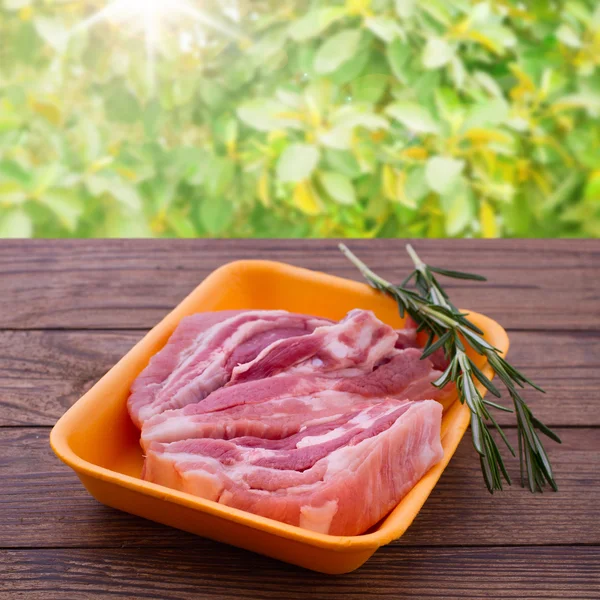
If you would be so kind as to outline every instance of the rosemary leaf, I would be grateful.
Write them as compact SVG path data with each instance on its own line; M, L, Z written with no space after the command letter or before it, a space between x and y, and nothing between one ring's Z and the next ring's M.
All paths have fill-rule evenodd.
M515 452L502 429L488 409L513 412L511 409L483 398L477 389L476 381L497 397L501 397L500 391L467 354L467 345L473 351L485 357L512 399L517 423L518 452L522 486L528 486L531 492L541 492L547 483L554 491L558 489L546 451L537 432L558 443L560 439L554 432L535 417L517 389L529 386L543 393L543 390L506 361L497 349L484 339L483 332L468 319L468 314L460 312L454 305L434 274L457 279L485 281L483 276L430 266L423 262L411 246L406 246L416 268L399 285L395 285L376 274L343 244L339 248L357 268L372 287L392 297L396 301L401 317L407 314L417 323L417 331L427 332L428 338L422 358L426 358L443 347L449 365L433 385L439 388L455 383L460 402L465 403L471 412L471 434L474 447L479 455L483 477L489 491L502 490L503 480L510 485L511 481L501 454L488 425L496 430L513 456ZM414 281L415 290L405 286Z

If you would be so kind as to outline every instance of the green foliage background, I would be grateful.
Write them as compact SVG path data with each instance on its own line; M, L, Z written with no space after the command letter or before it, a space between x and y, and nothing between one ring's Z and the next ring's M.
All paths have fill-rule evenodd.
M75 26L107 3L98 1L4 0L0 14L0 237L15 236L220 236L300 237L451 236L600 236L600 7L595 0L551 1L389 0L306 1L298 0L188 0L218 23L215 30L186 15L163 20L153 85L139 19L125 23L107 21L68 36Z

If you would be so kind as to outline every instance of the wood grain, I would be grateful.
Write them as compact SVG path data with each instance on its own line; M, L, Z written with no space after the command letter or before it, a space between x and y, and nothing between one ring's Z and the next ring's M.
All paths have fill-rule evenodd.
M600 477L596 460L600 450L600 438L597 429L557 429L564 442L561 446L551 443L547 445L561 491L534 496L517 486L491 497L485 489L477 460L468 437L464 439L452 461L413 525L398 543L402 545L489 545L600 544ZM0 547L92 546L96 547L147 546L195 546L199 538L101 506L88 495L73 472L54 457L48 445L48 429L15 428L0 430L0 501L2 505ZM518 463L513 460L511 472L517 479ZM509 437L515 442L514 430Z
M278 260L347 277L358 279L356 271L339 252L336 240L220 240L39 240L35 241L3 241L0 245L0 306L0 328L149 328L157 322L217 266L233 260L252 258ZM433 264L483 273L490 283L452 282L453 298L458 305L485 313L509 328L600 330L600 240L423 240L414 243L424 258ZM348 242L363 259L384 276L394 280L400 280L411 266L401 240L365 240Z
M358 274L339 252L335 240L109 240L0 241L0 580L0 600L94 598L219 599L315 598L333 600L362 597L425 600L495 599L530 600L600 600L600 413L597 409L600 384L600 240L425 240L414 242L417 249L430 263L481 273L489 277L489 283L450 282L455 303L487 314L508 328L511 340L510 360L549 391L545 396L526 391L526 397L538 416L557 430L564 444L547 443L561 491L534 497L517 486L491 497L485 490L468 434L414 523L400 540L380 550L360 571L341 577L322 576L101 506L87 494L74 473L53 455L48 444L49 426L213 269L229 261L250 258L279 260L356 279ZM394 281L411 267L400 240L349 241L349 245L373 268ZM518 464L511 462L511 474L517 478ZM511 422L511 416L501 415L501 423Z
M60 416L144 335L144 331L0 331L0 425L53 425ZM600 425L600 413L595 406L600 384L600 332L516 332L510 334L511 341L510 360L548 392L544 395L528 389L524 395L536 414L548 425ZM498 418L501 423L514 423L514 415L499 413Z
M600 548L554 547L536 549L534 553L525 548L510 547L485 549L384 548L359 570L348 575L334 577L309 572L266 558L208 543L202 543L195 547L183 549L141 549L134 552L128 549L18 550L0 552L0 600L26 598L30 600L120 598L168 599L209 598L217 600L268 600L272 598L296 599L313 598L320 600L373 598L431 600L493 599L534 600L597 600L600 587Z

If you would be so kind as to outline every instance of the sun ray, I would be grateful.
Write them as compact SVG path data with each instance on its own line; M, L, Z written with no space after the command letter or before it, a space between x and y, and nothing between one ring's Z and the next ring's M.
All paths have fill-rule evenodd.
M157 47L160 41L162 22L167 20L171 21L174 16L186 16L201 24L230 38L239 39L245 37L239 30L195 7L186 0L114 0L101 9L73 27L68 34L69 38L76 34L90 29L99 23L109 21L121 23L129 23L129 27L139 27L141 21L144 34L144 39L146 54L146 72L148 88L152 94L156 91L157 81Z
M156 46L158 42L159 34L158 24L154 18L152 18L152 14L148 12L144 16L145 45L146 47L146 69L148 86L151 94L155 93L157 85L156 58Z
M115 0L100 10L76 25L67 35L71 36L79 32L89 29L98 23L116 18L122 17L123 5L127 3L122 0Z
M229 26L192 6L187 2L180 0L174 0L173 4L177 7L179 11L210 27L215 30L220 32L230 37L237 38L242 37L242 34L236 29Z

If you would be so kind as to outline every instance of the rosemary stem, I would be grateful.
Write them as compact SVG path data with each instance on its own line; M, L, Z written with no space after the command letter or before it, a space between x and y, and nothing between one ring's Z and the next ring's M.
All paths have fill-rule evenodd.
M455 384L461 402L467 404L471 413L471 427L473 443L479 455L485 482L490 492L501 490L503 478L510 486L511 481L498 447L490 429L495 429L511 453L515 454L504 432L491 413L490 408L512 412L510 409L484 399L478 388L479 383L499 398L501 393L471 359L467 353L475 352L486 359L511 396L517 421L518 446L522 485L526 482L532 492L540 491L547 482L555 492L557 487L548 457L538 435L538 431L560 444L560 438L535 416L517 390L528 385L542 392L544 391L506 361L498 350L485 340L483 332L452 304L447 294L438 281L436 275L461 279L485 281L483 276L429 266L423 262L410 244L405 247L416 268L400 285L395 285L375 273L348 249L345 244L339 244L340 251L355 265L371 286L396 300L401 315L408 313L417 323L418 329L430 334L422 353L424 358L443 348L450 365L432 385L441 388L451 382ZM415 290L404 287L414 278Z
M392 284L375 273L368 267L344 244L340 243L338 246L344 255L356 266L366 279L375 281L383 287L393 287Z
M412 244L407 244L406 247L407 252L413 261L413 264L414 262L416 268L422 271L425 265L411 245Z

